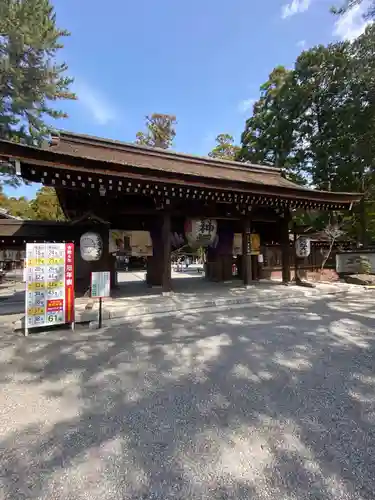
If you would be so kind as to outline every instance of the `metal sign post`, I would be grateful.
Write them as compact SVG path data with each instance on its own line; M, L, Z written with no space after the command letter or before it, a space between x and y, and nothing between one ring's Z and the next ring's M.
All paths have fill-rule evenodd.
M102 326L102 299L105 297L110 297L110 271L106 271L102 272L91 272L91 298L99 298L99 306L98 323L100 329Z

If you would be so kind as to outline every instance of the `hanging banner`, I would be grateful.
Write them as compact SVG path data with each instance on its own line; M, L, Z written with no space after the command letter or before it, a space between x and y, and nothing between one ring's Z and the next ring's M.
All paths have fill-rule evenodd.
M74 322L74 243L52 243L33 243L26 245L26 270L25 274L26 282L25 304L26 328L41 327Z
M260 235L256 233L251 233L250 237L251 245L251 255L259 255L260 253Z
M217 234L217 221L214 219L188 219L185 224L185 234L187 239L190 246L195 247L201 247L199 246L207 247L213 243Z
M300 237L296 240L296 253L297 257L302 258L308 257L310 254L311 249L310 238Z
M259 255L260 253L260 235L257 233L251 233L250 237L251 247L251 255ZM242 233L236 233L234 234L233 245L233 255L241 255L243 254L242 243Z

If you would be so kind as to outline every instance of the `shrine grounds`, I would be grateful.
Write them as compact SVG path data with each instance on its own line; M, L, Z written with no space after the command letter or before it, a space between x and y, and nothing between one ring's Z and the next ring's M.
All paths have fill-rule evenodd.
M358 500L375 498L375 291L363 290L356 293L303 296L288 300L284 298L245 306L219 307L150 316L93 331L86 328L49 332L24 337L5 328L1 329L0 371L0 499L92 500L141 499L193 499L300 500L305 499Z

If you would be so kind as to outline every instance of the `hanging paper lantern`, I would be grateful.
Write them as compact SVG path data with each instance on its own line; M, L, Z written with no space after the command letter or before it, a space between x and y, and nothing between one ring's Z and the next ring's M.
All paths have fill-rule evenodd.
M103 242L101 237L98 233L88 232L81 235L80 241L80 252L82 259L89 262L92 261L97 261L101 258L103 250Z
M311 249L310 238L300 237L296 240L296 253L299 258L309 257Z
M217 232L217 221L213 219L188 219L185 224L185 234L189 244L192 247L206 247L212 244L216 236Z

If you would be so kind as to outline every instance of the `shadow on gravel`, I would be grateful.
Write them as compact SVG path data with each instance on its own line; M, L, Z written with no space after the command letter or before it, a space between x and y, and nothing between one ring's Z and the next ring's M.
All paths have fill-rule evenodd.
M22 400L33 401L25 410L30 412L30 421L4 432L1 442L2 499L82 499L152 498L209 499L373 499L375 489L375 391L374 356L375 310L372 295L350 299L310 299L303 303L216 312L181 314L111 328L101 332L57 333L7 340L2 349L0 375L3 389L13 394L23 390Z

